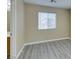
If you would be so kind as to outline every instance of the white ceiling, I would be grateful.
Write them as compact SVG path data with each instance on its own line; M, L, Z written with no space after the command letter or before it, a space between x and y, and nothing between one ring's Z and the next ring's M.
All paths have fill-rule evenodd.
M35 4L39 5L48 6L60 8L70 9L71 7L71 0L56 0L56 3L52 3L51 0L24 0L25 3Z

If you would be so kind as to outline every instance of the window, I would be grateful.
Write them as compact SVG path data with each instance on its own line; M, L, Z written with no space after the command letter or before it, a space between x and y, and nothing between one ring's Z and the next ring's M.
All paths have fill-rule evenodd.
M38 29L56 29L56 13L49 13L43 12L39 12L38 15Z

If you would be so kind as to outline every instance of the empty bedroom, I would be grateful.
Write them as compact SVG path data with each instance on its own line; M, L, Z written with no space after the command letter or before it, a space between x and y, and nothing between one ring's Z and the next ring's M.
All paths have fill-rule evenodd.
M12 35L9 37L11 37L10 42L11 43L10 48L10 58L13 59L17 58L18 59L71 59L71 0L12 0L11 4L12 4L11 8L12 6L11 15L12 15L11 22L13 22L9 25L11 25L11 27L10 31Z

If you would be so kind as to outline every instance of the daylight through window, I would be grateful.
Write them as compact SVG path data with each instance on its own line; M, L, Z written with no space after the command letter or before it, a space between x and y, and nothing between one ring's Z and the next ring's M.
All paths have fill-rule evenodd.
M39 12L38 15L38 29L56 29L56 13L49 13L43 12Z

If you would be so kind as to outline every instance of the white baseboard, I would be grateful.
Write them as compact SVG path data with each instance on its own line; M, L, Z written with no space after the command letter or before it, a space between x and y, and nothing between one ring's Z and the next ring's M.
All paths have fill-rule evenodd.
M67 39L72 39L69 37L65 37L63 38L54 39L48 40L40 41L29 43L25 43L21 49L20 50L16 57L16 59L20 58L19 57L19 55L20 57L24 49L27 45L31 45L43 43L48 42L54 41Z
M65 37L63 38L54 39L48 40L40 41L29 43L24 44L24 46L37 44L48 42L55 41L59 40L70 39L70 37Z
M16 57L16 59L18 59L22 53L25 46L25 43L20 50Z

